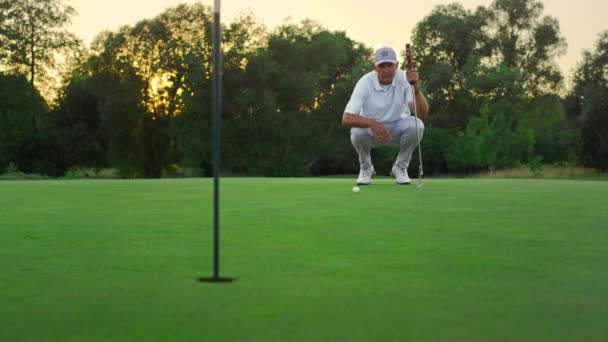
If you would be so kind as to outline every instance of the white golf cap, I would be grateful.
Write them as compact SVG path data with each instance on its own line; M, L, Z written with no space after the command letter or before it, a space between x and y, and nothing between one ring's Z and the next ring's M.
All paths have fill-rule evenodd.
M397 62L397 56L395 50L389 47L382 47L375 51L375 62L374 60L375 65L378 65L382 63L389 63L396 64Z

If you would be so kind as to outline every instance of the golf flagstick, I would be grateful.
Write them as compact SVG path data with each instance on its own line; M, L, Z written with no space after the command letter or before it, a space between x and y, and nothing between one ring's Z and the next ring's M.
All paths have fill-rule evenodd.
M418 123L417 109L416 102L416 95L414 91L414 81L410 81L413 101L415 120L417 140L417 146L419 158L419 167L418 182L417 186L420 188L424 185L422 180L423 176L423 168L421 151L420 142L421 141L419 132ZM410 44L406 44L406 59L407 63L406 70L406 80L407 78L407 70L411 70L414 67L413 64L411 49Z

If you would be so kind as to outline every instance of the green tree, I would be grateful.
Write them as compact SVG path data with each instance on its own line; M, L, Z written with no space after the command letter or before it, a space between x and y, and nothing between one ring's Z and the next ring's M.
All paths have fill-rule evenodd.
M553 153L550 147L559 148L572 143L576 136L566 122L562 105L542 107L548 103L536 99L545 98L555 98L561 84L561 76L553 60L565 50L565 43L559 32L559 25L556 19L542 15L543 4L534 0L494 0L489 7L479 7L474 11L466 10L459 4L442 5L437 7L415 27L413 37L415 58L420 62L420 70L433 112L427 121L427 131L432 132L436 128L446 128L462 148L451 153L450 157L431 155L425 159L434 160L434 165L442 164L442 158L448 164L455 165L457 152L481 153L482 161L467 163L467 158L477 160L473 155L464 159L471 170L489 163L482 158L490 158L485 152L465 148L478 134L472 134L471 121L486 111L490 121L494 120L494 115L504 115L511 134L531 129L537 137L536 153L547 153L547 160L572 159L572 152ZM424 143L437 147L448 140L428 141L428 139L439 139L438 134L427 134ZM434 154L447 148L433 148ZM521 153L513 161L525 159Z
M608 127L608 30L601 34L594 51L584 51L583 60L577 68L574 77L574 86L569 99L575 104L570 107L579 110L569 115L579 120L581 131L582 149L581 154L584 165L608 170L608 138L606 134Z
M99 98L96 94L97 89L92 79L82 75L77 75L75 71L69 81L63 89L57 105L51 115L53 119L52 125L56 140L63 150L66 163L70 166L83 166L102 167L106 166L106 145L101 135L101 119L99 113Z
M329 168L338 168L336 160L341 166L347 159L354 161L347 131L340 124L340 116L358 78L371 68L370 50L352 41L342 32L329 32L311 20L296 24L284 24L269 35L267 46L257 49L248 62L241 91L242 107L238 121L243 130L233 131L240 136L226 139L239 142L246 148L239 151L237 159L253 173L268 175L302 175L321 172Z
M34 85L38 77L43 77L49 69L56 66L56 53L78 45L78 39L64 28L71 23L71 19L76 13L72 7L63 5L62 0L0 0L0 18L2 22L2 40L3 64L8 67L28 74L30 82Z
M467 76L466 72L475 72L470 66L471 58L481 58L481 62L475 65L495 66L502 65L508 68L518 70L527 94L533 96L547 94L554 94L561 84L562 78L554 59L565 51L566 44L559 31L559 23L554 17L542 16L543 4L534 0L496 0L487 8L479 6L474 12L465 9L459 4L442 5L437 7L415 27L413 38L416 58L419 62L421 74L425 76L425 84L429 94L429 99L433 102L434 114L440 114L430 120L442 120L442 116L451 113L467 111L466 105L455 107L461 96L462 82ZM466 118L457 118L456 124L460 126L466 123Z
M23 112L28 112L32 109L39 113L43 113L47 111L48 107L40 95L36 90L31 88L31 85L23 75L7 75L0 73L0 137L1 141L12 141L17 138L24 138L34 134L34 128L31 121L23 115ZM30 93L36 94L33 102Z
M46 104L36 89L32 89L31 85L23 75L5 75L0 72L0 171L9 163L13 161L20 168L23 160L17 155L21 145L35 135L33 124L29 117L22 114L34 111L37 113L44 113L49 110ZM31 94L34 94L33 99Z
M464 127L470 114L477 111L468 107L472 104L463 97L466 93L463 83L466 78L466 72L476 72L471 67L471 58L475 58L474 65L479 65L479 57L489 55L486 48L488 37L482 29L486 23L487 14L484 8L480 7L474 12L464 9L462 5L455 3L447 5L439 5L427 16L417 24L412 36L415 61L419 66L428 98L432 105L433 111L427 126L437 126L454 128L454 126Z
M534 137L532 131L524 125L519 125L514 130L512 121L500 113L494 112L491 117L489 107L483 107L480 116L471 118L465 130L458 133L447 155L448 165L451 171L470 173L480 170L511 167L517 164L526 162L530 160L534 145Z
M45 115L49 108L40 94L23 75L5 75L0 72L0 171L11 163L15 165L23 172L30 173L38 173L53 176L57 176L65 172L65 164L61 149L47 130L36 134L31 120L24 113L34 112L40 115Z
M79 43L76 37L65 29L70 23L75 12L72 7L63 5L62 0L0 0L0 21L2 28L0 32L0 65L10 71L22 74L27 74L33 89L42 80L57 66L56 60L57 54L76 47ZM37 118L34 111L31 115L35 130L38 128Z
M543 96L537 96L529 101L525 121L528 126L533 130L535 138L535 146L534 155L538 156L546 163L565 163L570 165L574 165L579 163L580 136L576 127L571 120L568 119L564 102L561 98L556 95L547 95Z
M469 113L478 114L484 106L489 113L504 113L514 125L519 124L524 117L526 104L525 90L519 70L507 67L503 63L496 66L484 65L479 57L473 56L466 65L462 85L456 102L459 108Z
M105 32L99 35L92 45L91 55L71 77L62 96L59 115L69 128L64 136L87 143L80 146L85 150L77 151L76 156L95 156L91 159L119 167L124 176L159 177L172 172L174 165L181 163L204 170L209 168L211 156L210 112L211 104L211 39L213 17L210 8L198 3L171 8L151 19L142 20L131 27L125 26L116 32ZM235 118L243 114L239 105L243 76L249 53L263 44L260 27L250 14L244 14L223 29L224 67L224 86L223 121L225 133L230 133ZM232 140L224 139L224 152L239 151L246 147L235 146ZM90 139L78 138L81 134L87 135ZM88 159L77 158L83 163ZM103 156L96 156L98 150Z
M566 43L560 32L559 22L556 18L542 15L544 5L538 0L495 0L487 10L488 18L484 30L489 32L488 48L492 50L492 55L499 58L500 62L508 67L517 69L521 71L525 87L528 93L533 96L553 93L561 86L562 76L555 62L555 58L564 53L566 48Z

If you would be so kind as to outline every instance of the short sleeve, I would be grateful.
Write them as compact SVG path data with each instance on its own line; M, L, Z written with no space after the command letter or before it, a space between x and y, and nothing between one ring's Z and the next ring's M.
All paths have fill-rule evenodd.
M357 83L354 89L350 99L346 107L345 112L351 114L360 115L362 111L363 105L369 94L369 89L367 85L366 78L362 77Z

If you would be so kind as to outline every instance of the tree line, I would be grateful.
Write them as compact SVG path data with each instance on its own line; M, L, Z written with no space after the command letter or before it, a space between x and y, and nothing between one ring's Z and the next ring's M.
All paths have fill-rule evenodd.
M22 172L61 176L74 167L116 168L123 177L158 177L179 175L183 167L195 170L198 175L211 175L211 137L212 9L201 4L184 4L167 10L157 16L114 31L102 31L87 49L66 27L76 12L60 0L0 0L0 171L15 167ZM580 165L602 169L608 169L608 139L603 131L608 127L608 31L600 36L594 51L587 51L575 71L571 88L567 90L555 60L567 48L556 18L544 15L542 3L535 0L495 0L490 6L467 10L457 3L438 6L415 27L412 37L415 57L431 108L422 145L424 168L429 174L466 173L537 163ZM270 31L250 13L244 13L223 26L222 170L228 175L295 176L358 173L358 162L346 129L341 126L340 118L357 80L372 68L373 49L348 37L345 32L327 30L314 21L288 22ZM391 147L374 150L376 167L389 169L396 152ZM40 94L54 72L62 77L57 93L50 101Z

